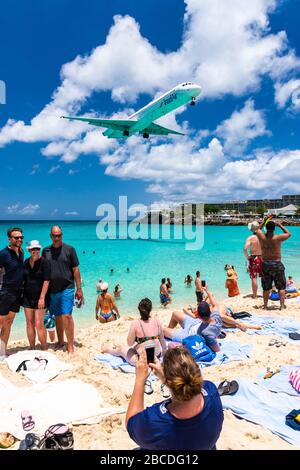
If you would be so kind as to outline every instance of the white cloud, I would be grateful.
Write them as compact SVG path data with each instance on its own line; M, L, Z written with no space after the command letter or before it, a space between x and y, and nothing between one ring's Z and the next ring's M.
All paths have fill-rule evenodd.
M50 214L51 216L55 216L58 212L58 209L56 208L54 209L53 210Z
M49 169L48 174L52 174L56 172L60 169L60 165L57 165L53 166Z
M22 207L20 203L17 203L7 207L7 213L12 215L13 214L28 215L32 215L36 214L39 210L40 208L39 204L33 204L29 203L29 204Z
M300 110L300 79L292 79L285 83L279 83L279 82L275 84L275 100L279 108L284 108L290 100L290 109L294 111Z
M254 139L261 136L270 134L266 127L263 111L254 109L254 104L253 100L249 99L240 111L236 111L227 119L220 124L214 132L219 137L224 140L224 151L233 155L241 154L247 147L250 142Z
M68 216L79 216L80 214L76 211L68 211L63 215Z
M39 171L40 167L40 165L38 164L34 164L32 167L32 169L30 173L30 175L34 175Z

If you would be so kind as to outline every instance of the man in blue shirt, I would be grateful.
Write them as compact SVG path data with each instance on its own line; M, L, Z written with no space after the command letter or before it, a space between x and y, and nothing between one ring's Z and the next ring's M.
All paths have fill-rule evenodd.
M15 227L10 229L9 229L7 233L9 241L9 245L7 247L0 251L0 327L1 331L0 336L0 362L4 360L6 356L6 350L13 321L16 314L20 309L21 296L23 284L24 266L24 256L22 248L23 238L23 234L20 228Z

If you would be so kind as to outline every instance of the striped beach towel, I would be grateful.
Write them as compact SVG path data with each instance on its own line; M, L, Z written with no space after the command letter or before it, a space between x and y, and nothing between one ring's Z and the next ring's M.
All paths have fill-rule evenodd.
M300 368L299 368L292 371L291 372L289 376L289 381L290 379L291 384L295 390L299 393L300 393Z

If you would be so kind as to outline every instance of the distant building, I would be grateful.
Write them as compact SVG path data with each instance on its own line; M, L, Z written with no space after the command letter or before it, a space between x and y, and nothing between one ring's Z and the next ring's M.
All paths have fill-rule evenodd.
M270 214L279 215L281 214L285 216L293 216L295 215L297 211L297 207L295 205L291 204L288 205L288 206L280 208L274 209L268 209L268 212L267 210L266 215Z

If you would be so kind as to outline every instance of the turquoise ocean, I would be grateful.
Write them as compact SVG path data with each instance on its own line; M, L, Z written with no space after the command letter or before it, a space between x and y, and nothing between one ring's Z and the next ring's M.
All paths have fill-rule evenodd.
M117 302L121 315L136 314L138 301L147 296L152 300L154 308L160 308L159 297L159 286L162 277L170 277L173 284L173 306L180 306L185 303L193 304L195 300L194 287L186 287L183 280L188 273L194 278L197 270L201 271L201 278L206 280L210 288L220 300L226 297L224 264L228 263L235 266L239 276L239 286L242 293L250 292L250 281L243 252L244 241L250 234L246 226L204 226L204 241L202 249L195 251L186 250L185 239L177 240L171 235L171 240L127 239L100 240L96 235L97 221L83 221L69 222L63 221L60 223L64 235L63 240L76 248L79 259L86 305L80 309L74 308L74 319L77 327L86 327L95 324L94 310L96 299L96 284L99 278L108 282L111 291L118 282L124 290ZM21 226L24 233L24 246L26 255L26 243L33 239L38 239L43 247L51 243L49 235L51 223L47 221L19 222L0 222L0 248L5 247L7 243L6 230L13 225ZM286 267L286 275L293 275L295 280L300 280L300 227L291 227L292 236L283 246L283 261ZM26 337L24 315L22 310L17 314L12 331L12 340ZM127 266L131 272L126 272ZM202 230L201 226L196 230ZM114 273L110 274L112 268Z

